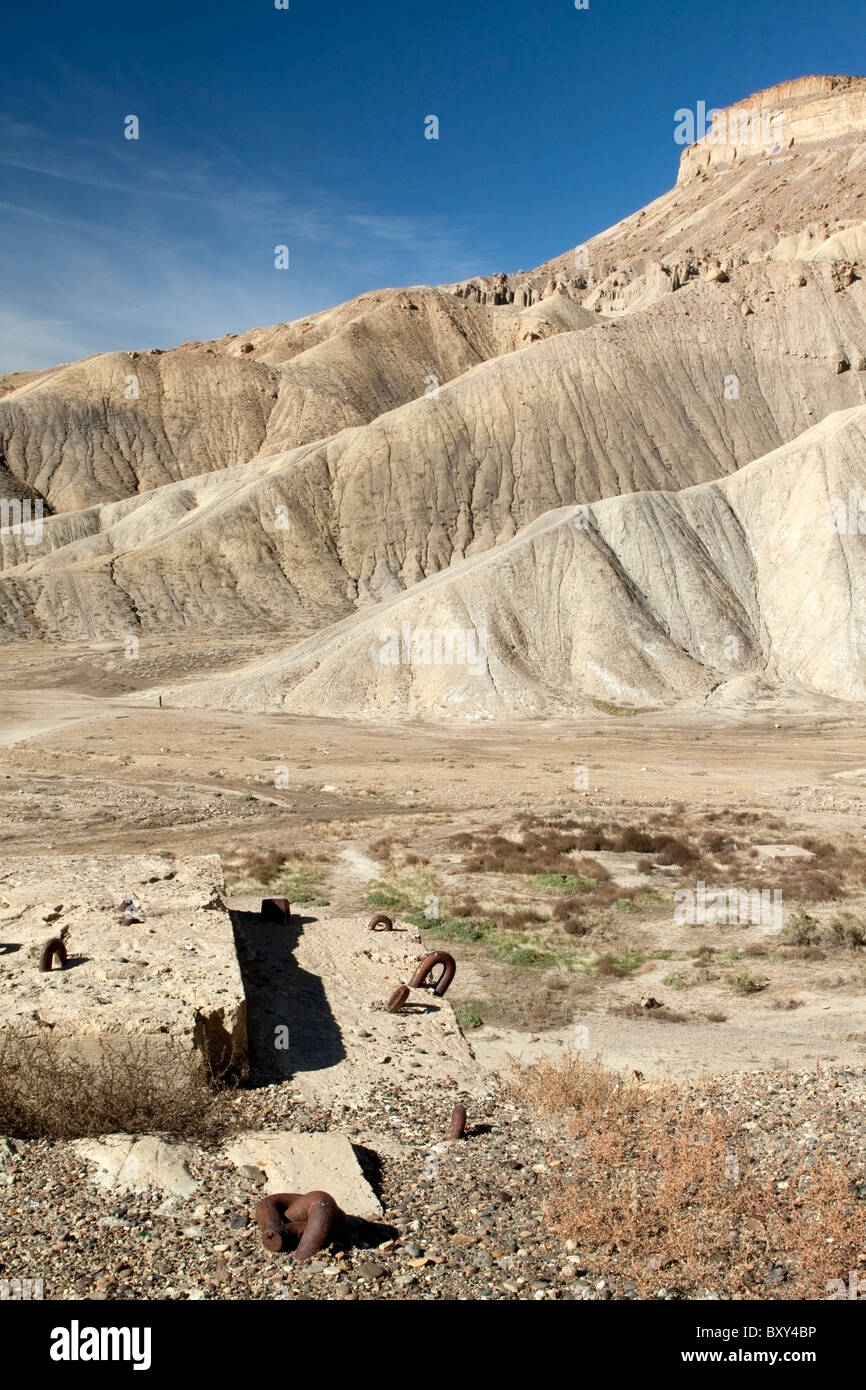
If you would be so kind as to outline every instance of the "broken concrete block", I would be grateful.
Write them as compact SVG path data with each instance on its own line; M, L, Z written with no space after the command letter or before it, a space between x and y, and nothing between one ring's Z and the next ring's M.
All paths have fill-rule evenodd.
M250 1131L226 1145L226 1157L239 1168L250 1165L265 1173L265 1193L290 1192L302 1194L322 1189L332 1195L340 1208L348 1214L369 1219L381 1217L381 1204L363 1174L351 1143L344 1135L333 1133L276 1133L268 1131Z
M71 1146L94 1167L93 1179L99 1186L111 1190L138 1192L150 1189L161 1192L168 1197L187 1197L201 1185L191 1176L188 1165L197 1153L195 1149L183 1143L170 1143L156 1136L144 1135L115 1134L97 1138L74 1140Z

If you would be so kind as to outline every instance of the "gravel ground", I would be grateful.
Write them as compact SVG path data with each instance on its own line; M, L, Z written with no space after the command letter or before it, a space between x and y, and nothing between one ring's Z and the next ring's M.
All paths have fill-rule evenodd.
M330 1113L302 1106L287 1083L233 1096L230 1103L242 1127L346 1132L357 1146L362 1167L384 1204L383 1228L354 1248L329 1250L303 1267L261 1248L252 1215L261 1180L255 1170L237 1170L216 1152L200 1150L191 1170L204 1184L194 1196L162 1206L161 1193L120 1195L95 1187L81 1158L65 1142L0 1141L0 1278L42 1278L49 1299L567 1299L635 1298L634 1286L606 1271L604 1251L582 1249L551 1234L543 1220L544 1199L552 1184L570 1174L575 1145L559 1127L519 1110L501 1093L469 1114L467 1137L457 1142L444 1140L455 1097L385 1085L374 1109L336 1104ZM695 1103L720 1105L736 1117L743 1143L781 1183L803 1153L808 1164L828 1155L856 1160L866 1177L866 1136L863 1123L866 1074L849 1070L832 1073L774 1073L730 1076L713 1081L710 1093L694 1087L682 1094ZM681 1295L660 1285L653 1297L670 1300ZM709 1289L690 1296L719 1297ZM766 1296L784 1297L783 1290L768 1290Z

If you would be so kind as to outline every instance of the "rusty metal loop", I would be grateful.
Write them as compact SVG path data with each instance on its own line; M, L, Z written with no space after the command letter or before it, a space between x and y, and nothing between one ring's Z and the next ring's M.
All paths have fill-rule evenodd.
M39 972L50 972L53 966L53 962L56 957L62 969L67 964L67 953L65 944L61 938L55 937L47 941L42 947L39 960Z
M271 1252L284 1250L286 1238L296 1238L298 1243L293 1255L296 1262L303 1262L337 1238L344 1230L347 1218L331 1195L323 1191L314 1191L308 1194L282 1193L268 1196L259 1201L254 1212L263 1246Z
M440 997L444 995L453 980L456 970L456 962L450 954L445 952L433 952L424 957L417 967L409 982L410 988L432 988L434 993ZM442 966L441 973L434 979L428 979L432 971L438 964Z
M381 913L371 918L367 928L369 930L376 930L380 924L384 924L384 930L393 930L393 920L385 914Z

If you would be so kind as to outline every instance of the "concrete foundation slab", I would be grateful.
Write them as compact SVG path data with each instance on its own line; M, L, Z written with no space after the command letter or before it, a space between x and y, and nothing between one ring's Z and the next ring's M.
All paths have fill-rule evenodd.
M215 1070L245 1071L247 1060L246 1004L230 918L224 904L224 880L219 856L211 855L174 860L158 856L98 856L20 859L0 868L0 1028L35 1038L46 1029L65 1046L87 1053L116 1039L168 1039L205 1055ZM39 970L40 950L49 939L66 935L67 965L44 973Z

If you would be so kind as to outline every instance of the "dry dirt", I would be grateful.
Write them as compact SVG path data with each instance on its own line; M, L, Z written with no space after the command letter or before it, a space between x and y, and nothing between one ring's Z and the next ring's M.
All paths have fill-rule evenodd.
M157 708L146 692L115 698L95 695L50 687L57 653L27 646L6 665L2 687L4 757L0 785L0 862L8 872L19 857L68 854L222 854L234 909L247 910L276 888L255 879L254 856L276 851L286 862L280 885L308 919L311 943L317 920L356 919L373 910L368 895L374 880L408 883L416 912L432 890L443 896L442 916L468 895L505 910L550 910L556 896L525 875L479 875L467 870L451 843L455 835L507 827L519 816L586 817L653 829L677 804L684 832L715 812L721 826L746 812L741 847L815 839L849 847L866 845L866 768L860 723L841 705L806 712L756 711L746 719L696 712L672 722L664 712L622 716L599 709L593 717L480 727L471 732L402 724L360 727L341 720ZM588 940L558 936L555 922L514 936L554 950L554 959L528 966L513 963L471 940L437 941L437 923L421 921L423 940L454 952L459 972L449 995L483 1067L499 1067L509 1054L524 1057L578 1043L618 1066L677 1077L779 1066L862 1065L866 1050L863 951L825 951L813 960L779 948L763 925L680 926L673 921L672 890L690 874L658 865L648 878L636 872L636 854L601 855L630 908L604 907ZM851 880L840 899L808 907L824 923L839 910L863 919L864 888ZM586 959L640 952L641 962L623 975L585 972ZM712 886L763 886L774 881L774 859L762 850L763 876L749 880L720 867ZM99 689L104 652L82 649L73 654L90 687ZM730 980L743 969L770 984L754 994L737 995ZM683 1020L644 1011L622 1014L649 992ZM588 790L575 790L575 768L588 767ZM485 1026L471 1029L467 1009L479 1011ZM694 960L700 947L713 948L716 960ZM802 904L785 896L785 919Z

